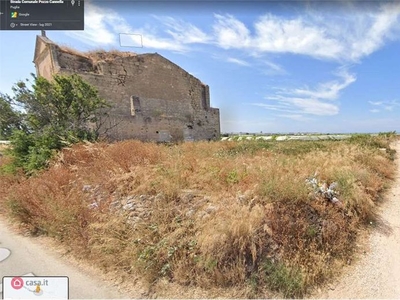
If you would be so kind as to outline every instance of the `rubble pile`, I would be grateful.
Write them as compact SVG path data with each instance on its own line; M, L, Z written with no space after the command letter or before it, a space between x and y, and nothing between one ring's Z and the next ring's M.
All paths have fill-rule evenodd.
M306 184L310 186L313 190L315 195L317 195L321 196L336 205L341 206L342 202L338 199L339 192L336 190L338 186L339 185L335 182L331 183L328 187L328 185L326 182L320 183L317 178L318 173L315 173L311 178L307 178L306 180Z

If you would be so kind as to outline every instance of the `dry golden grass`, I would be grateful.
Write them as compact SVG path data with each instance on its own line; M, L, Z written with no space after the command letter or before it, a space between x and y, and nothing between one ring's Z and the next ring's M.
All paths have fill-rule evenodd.
M103 49L98 49L85 52L80 51L64 45L60 45L60 49L65 52L74 55L81 56L92 59L93 62L112 60L114 60L117 58L124 57L122 58L137 56L137 54L132 52L125 51L121 51L116 49L114 49L107 51Z
M114 60L117 58L121 58L132 57L137 56L137 54L132 52L124 51L120 51L115 49L107 51L102 49L97 49L99 50L93 50L85 53L87 56L91 58L94 62L101 61L106 60L104 61L110 60Z
M64 242L79 256L85 256L106 271L117 270L126 274L140 274L153 288L164 278L176 284L206 288L240 288L244 297L260 297L268 289L281 291L285 297L301 297L309 286L323 282L341 261L345 261L351 256L358 227L376 217L376 203L394 173L393 152L378 149L389 142L381 138L377 145L361 144L357 141L295 142L202 142L167 145L129 141L112 144L81 144L62 151L49 170L35 177L18 181L9 177L0 183L0 189L11 213L21 221L29 224L32 231L53 236ZM319 179L328 183L337 181L343 207L336 206L324 199L314 196L304 181L317 171ZM133 211L111 210L111 206L119 202L126 206L128 197L133 201ZM88 208L95 201L98 208Z
M60 50L73 55L80 56L88 57L85 52L80 51L65 45L61 45L59 46Z

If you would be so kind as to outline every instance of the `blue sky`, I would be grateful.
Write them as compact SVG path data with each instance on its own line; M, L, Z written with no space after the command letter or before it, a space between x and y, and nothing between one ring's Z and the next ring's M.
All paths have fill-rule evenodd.
M175 2L91 1L85 3L85 31L48 31L47 36L54 42L84 51L96 49L116 49L139 53L158 52L209 85L212 106L220 108L222 132L313 132L332 133L400 131L400 2L324 1L239 1L203 2L185 1ZM11 86L20 79L28 78L30 73L35 72L33 61L35 37L40 31L1 31L0 36L0 92L11 94ZM139 47L138 35L142 37L143 47Z

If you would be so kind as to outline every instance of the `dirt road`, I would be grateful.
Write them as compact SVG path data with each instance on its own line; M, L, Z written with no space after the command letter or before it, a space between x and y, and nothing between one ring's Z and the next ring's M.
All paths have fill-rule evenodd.
M325 291L316 296L316 298L361 298L380 299L385 298L396 299L400 299L400 140L393 145L397 153L396 165L397 163L397 174L392 188L387 195L386 199L380 210L381 218L369 238L367 249L354 264L354 265L345 270L346 274L337 281L333 281Z
M6 276L69 276L69 291L70 299L86 299L99 298L103 299L132 298L132 296L125 295L119 291L118 287L100 279L102 277L94 271L87 268L83 269L81 265L77 264L73 264L71 260L67 259L61 254L54 251L51 247L48 241L44 244L45 239L22 236L14 232L10 227L5 220L0 219L0 300L2 297L1 277Z

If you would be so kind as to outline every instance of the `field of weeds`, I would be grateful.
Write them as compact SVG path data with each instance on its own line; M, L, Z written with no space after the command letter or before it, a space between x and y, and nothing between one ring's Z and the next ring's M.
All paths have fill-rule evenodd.
M358 229L375 220L377 204L394 175L394 153L389 146L390 139L384 136L374 137L361 136L345 141L295 141L277 142L263 141L201 142L166 145L128 141L111 144L81 144L63 150L48 170L29 178L18 175L0 175L0 200L8 213L27 226L33 235L44 234L56 238L78 256L86 258L106 271L117 271L126 278L139 275L153 288L161 280L188 287L237 289L243 297L261 297L268 291L279 291L283 297L302 297L309 287L325 282L352 255ZM329 185L336 181L336 196L340 201L334 205L306 183L306 179L314 176L319 183ZM5 164L8 158L0 157L0 164Z

